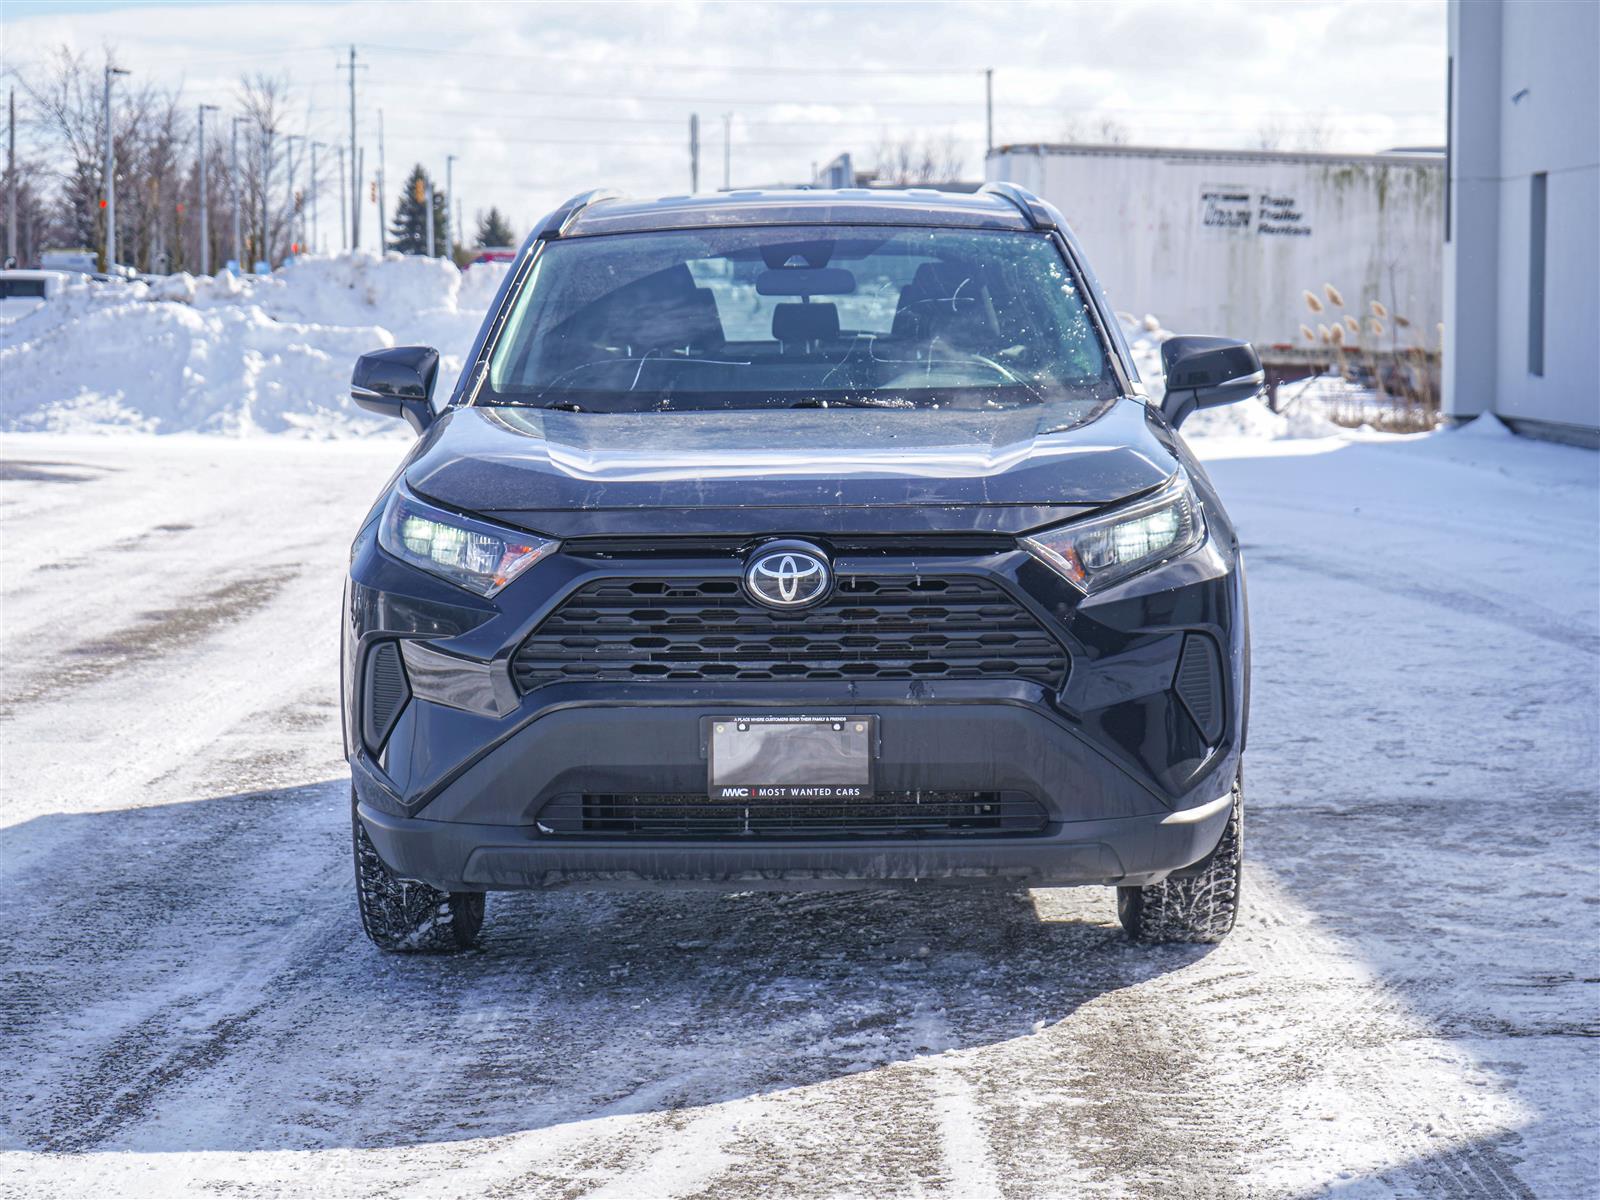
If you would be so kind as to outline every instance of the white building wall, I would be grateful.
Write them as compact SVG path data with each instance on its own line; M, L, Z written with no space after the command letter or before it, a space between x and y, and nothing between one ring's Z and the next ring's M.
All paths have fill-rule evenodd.
M1460 420L1489 409L1527 430L1600 442L1600 73L1600 2L1584 0L1452 0L1449 12L1449 44L1452 63L1452 236L1446 247L1446 351L1444 383L1446 411ZM1529 337L1532 176L1538 171L1547 175L1543 375L1529 371Z
M1368 303L1376 299L1413 322L1403 335L1390 324L1376 348L1391 350L1398 335L1407 347L1418 337L1435 351L1442 293L1443 159L1426 156L1362 156L1114 147L1012 146L990 155L986 174L1023 185L1060 208L1082 244L1114 307L1140 315L1152 312L1169 330L1248 338L1263 352L1318 349L1301 333L1301 325L1336 324L1346 313L1359 317L1367 340ZM1318 316L1309 311L1302 296L1308 290L1321 297L1328 282L1342 294L1346 305Z

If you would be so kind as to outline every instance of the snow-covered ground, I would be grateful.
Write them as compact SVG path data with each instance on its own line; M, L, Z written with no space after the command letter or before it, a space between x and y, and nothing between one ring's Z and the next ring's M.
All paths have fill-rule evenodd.
M1582 1197L1600 1194L1600 848L1596 823L1600 693L1600 482L1594 453L1520 441L1491 426L1418 438L1212 436L1198 442L1247 542L1255 643L1245 918L1222 946L1144 949L1124 942L1106 890L799 895L495 895L481 952L432 961L383 957L360 934L350 887L347 798L337 723L337 612L348 537L400 454L395 441L16 434L0 438L0 885L9 915L0 926L0 1194L11 1196L1097 1196ZM195 306L191 318L230 322L226 307Z

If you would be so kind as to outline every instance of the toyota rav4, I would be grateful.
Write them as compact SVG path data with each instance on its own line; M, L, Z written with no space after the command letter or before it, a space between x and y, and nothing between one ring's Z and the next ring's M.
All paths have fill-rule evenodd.
M550 214L519 251L448 398L435 403L436 350L404 346L362 356L351 380L356 404L406 419L420 436L355 536L344 605L342 667L357 895L365 931L386 950L442 950L470 945L482 925L486 891L563 887L835 888L888 885L1115 885L1121 922L1137 940L1217 940L1233 926L1239 894L1249 644L1240 546L1219 497L1176 429L1193 410L1258 394L1262 367L1247 343L1181 336L1164 343L1165 393L1152 399L1079 246L1058 211L1012 184L971 194L864 190L727 193L643 202L589 192Z

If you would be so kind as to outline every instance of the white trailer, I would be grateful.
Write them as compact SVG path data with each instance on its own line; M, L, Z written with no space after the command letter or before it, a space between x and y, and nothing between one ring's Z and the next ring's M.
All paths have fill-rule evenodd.
M1114 307L1138 316L1153 314L1169 331L1242 337L1255 343L1264 360L1289 365L1328 357L1323 332L1353 316L1361 331L1340 335L1378 357L1419 349L1437 355L1442 301L1444 155L1424 152L1353 155L1042 144L1001 146L987 157L987 178L1019 183L1058 207L1072 226ZM1374 300L1407 322L1372 324ZM1314 313L1304 297L1309 290L1324 310ZM1331 284L1342 304L1331 303L1326 287Z

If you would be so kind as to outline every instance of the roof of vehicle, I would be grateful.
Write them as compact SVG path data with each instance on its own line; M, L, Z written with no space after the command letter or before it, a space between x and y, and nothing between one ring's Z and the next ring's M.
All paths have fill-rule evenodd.
M702 195L680 195L645 201L603 192L579 195L549 216L538 231L538 237L573 237L617 233L729 226L820 224L876 224L1014 230L1053 228L1055 223L1031 195L1010 185L988 185L976 193L954 193L925 188L891 189L848 188L844 189L742 190Z

